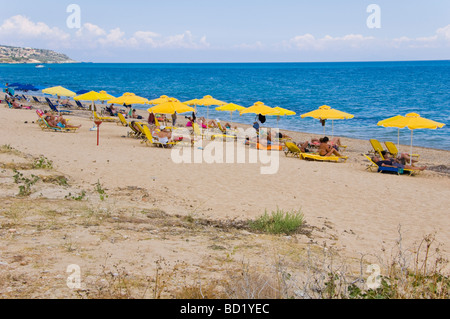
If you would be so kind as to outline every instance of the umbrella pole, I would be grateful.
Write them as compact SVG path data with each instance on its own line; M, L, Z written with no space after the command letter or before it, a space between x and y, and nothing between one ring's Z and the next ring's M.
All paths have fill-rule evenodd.
M400 127L398 130L398 144L397 147L399 151L400 148Z
M413 145L413 130L411 130L411 151L409 155L410 157L410 166L412 166L412 161Z
M334 138L334 120L332 120L332 138Z

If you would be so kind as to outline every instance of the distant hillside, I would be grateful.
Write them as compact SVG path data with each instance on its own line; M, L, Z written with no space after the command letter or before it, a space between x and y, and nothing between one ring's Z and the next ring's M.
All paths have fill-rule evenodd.
M0 63L76 63L77 61L70 59L67 55L55 52L56 51L42 49L26 48L6 46L0 45Z

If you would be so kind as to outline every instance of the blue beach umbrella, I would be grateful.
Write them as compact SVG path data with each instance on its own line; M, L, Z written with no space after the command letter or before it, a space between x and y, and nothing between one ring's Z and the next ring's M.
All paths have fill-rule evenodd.
M79 90L81 91L77 91L76 94L79 95L80 95L90 92L89 90Z
M8 84L8 87L16 87L24 85L25 84L14 82L16 83Z
M32 85L22 85L17 87L16 86L16 90L21 91L36 91L40 90Z

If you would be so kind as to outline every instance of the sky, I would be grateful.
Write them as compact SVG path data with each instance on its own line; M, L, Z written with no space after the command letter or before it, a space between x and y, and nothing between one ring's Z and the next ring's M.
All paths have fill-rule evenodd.
M3 4L0 14L0 45L7 45L49 49L66 54L76 61L106 63L123 62L127 63L200 62L326 62L349 61L438 60L450 60L450 1L446 0L340 0L276 0L166 0L162 1L144 0L98 0L94 1L78 0L22 0Z

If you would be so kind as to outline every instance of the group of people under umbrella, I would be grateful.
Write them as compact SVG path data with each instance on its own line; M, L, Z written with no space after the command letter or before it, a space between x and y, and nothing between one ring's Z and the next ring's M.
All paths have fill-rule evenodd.
M182 102L175 98L169 97L165 95L153 100L149 100L131 93L126 93L117 98L104 91L97 92L95 91L73 92L60 86L48 88L42 90L42 92L47 94L67 97L71 97L77 101L88 101L92 103L92 111L95 106L94 101L103 101L109 104L118 104L130 107L130 115L131 113L131 106L135 104L143 105L148 104L153 106L147 111L154 114L179 114L191 112L196 112L197 106L203 106L207 107L207 120L209 117L209 107L216 106L216 111L226 112L230 112L230 119L232 122L232 116L234 112L239 112L240 115L249 114L254 114L262 116L277 116L277 125L281 116L292 116L297 114L295 112L279 107L271 107L266 105L262 102L257 102L248 108L234 103L227 103L220 100L216 99L209 95L205 96L201 99L194 99L186 102ZM411 130L411 154L413 146L413 131L417 129L433 129L442 128L445 124L433 121L422 117L416 113L410 113L405 116L398 115L379 122L377 126L398 128L400 137L400 129L407 128ZM301 119L309 117L319 120L324 128L324 136L325 134L325 122L331 120L332 122L332 133L334 137L334 120L354 119L354 115L334 109L327 105L323 105L317 109L301 115ZM16 90L39 90L31 85L23 85L17 84ZM12 83L9 87L13 87ZM400 141L398 138L398 145Z

